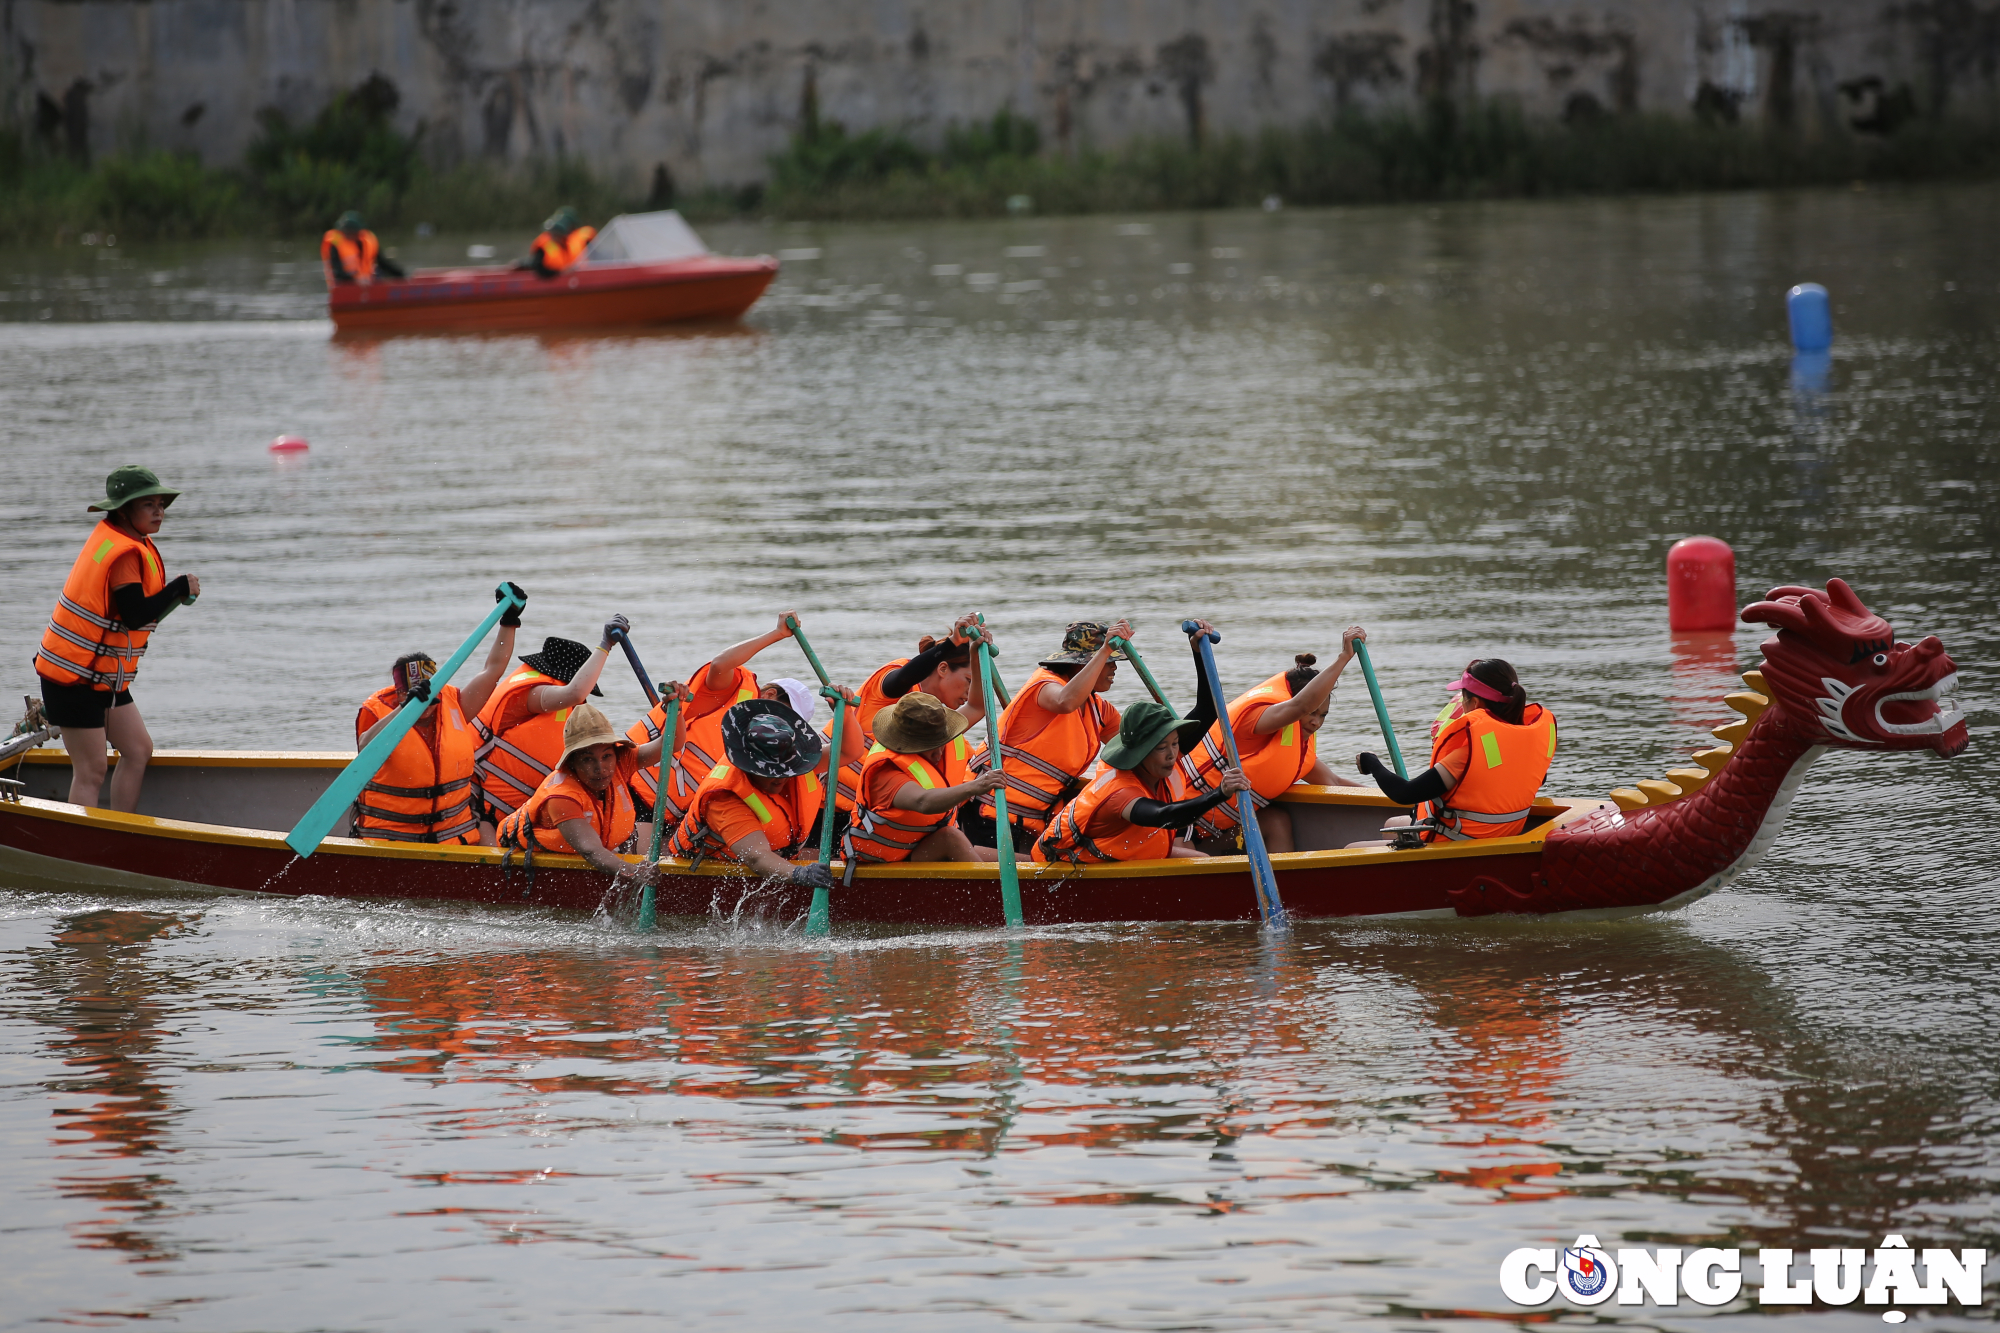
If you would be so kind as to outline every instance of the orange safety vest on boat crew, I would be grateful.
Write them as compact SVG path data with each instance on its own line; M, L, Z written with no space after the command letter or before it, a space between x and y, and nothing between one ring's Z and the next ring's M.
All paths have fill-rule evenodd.
M685 817L698 787L722 756L721 718L734 704L759 697L760 689L755 673L738 666L733 690L718 692L696 690L694 704L683 704L684 710L706 702L711 710L687 721L681 747L671 758L671 776L663 801L658 794L659 765L644 768L635 775L631 784L634 799L655 810L656 819L663 806L666 818L676 823ZM659 739L665 727L665 703L655 705L626 735L637 746ZM709 669L706 663L689 677L694 681L704 680Z
M893 752L876 742L865 757L857 790L874 797L856 816L843 842L843 856L864 862L907 862L918 842L953 819L955 809L929 815L893 806L893 793L906 784L876 777L884 769L897 769L926 790L937 790L970 782L970 747L962 734L947 744L942 773L924 755ZM870 792L871 785L878 783L889 790Z
M1538 704L1529 704L1520 725L1506 724L1484 709L1474 709L1441 728L1433 749L1433 766L1452 748L1469 747L1470 753L1463 779L1444 799L1448 804L1427 803L1426 809L1445 827L1441 837L1453 841L1503 837L1523 832L1536 795L1547 775L1557 744L1557 723L1552 713Z
M1082 707L1070 714L1055 713L1038 701L1043 685L1062 687L1068 683L1047 668L1038 668L1025 682L1002 713L999 732L1005 771L1009 817L1030 833L1040 833L1052 815L1080 785L1103 744L1117 733L1121 715L1101 694L1092 693ZM981 798L979 812L992 818L995 807L990 795ZM986 765L975 755L974 770L983 771Z
M888 675L908 663L910 659L906 657L893 660L871 674L857 693L861 704L849 715L848 725L858 720L866 744L872 746L875 742L873 723L876 714L897 702L884 693L883 683ZM854 809L862 768L869 756L865 749L862 756L841 766L835 785L835 801L837 810L851 814ZM820 729L830 744L832 724L830 720Z
M329 229L322 238L321 259L330 286L336 281L329 259L336 251L347 274L355 280L373 277L376 269L376 262L379 251L379 241L372 231L360 230L358 242L350 239L338 229Z
M407 732L357 800L356 835L364 839L449 844L477 844L479 823L471 808L477 745L474 730L463 714L459 689L445 684L436 695L438 745L435 754L415 727ZM364 701L356 720L357 743L360 734L399 709L396 688L388 685Z
M543 266L552 272L561 272L578 263L597 233L595 228L581 226L571 230L565 239L559 240L547 232L539 234L532 248L541 255Z
M567 770L560 768L551 773L521 807L505 818L498 826L496 840L503 848L525 848L527 834L532 834L537 849L557 853L574 854L574 850L558 828L541 828L534 823L542 807L553 797L560 796L575 803L585 811L584 817L605 848L615 851L631 837L636 827L636 813L628 784L614 779L601 797Z
M518 695L542 685L562 686L562 682L524 665L507 678L488 700L474 724L479 743L476 755L475 786L498 818L512 813L531 797L554 768L562 755L564 726L570 710L566 708L531 716L496 734L495 726L507 716L509 705Z
M1251 781L1254 806L1260 810L1294 784L1302 780L1316 762L1316 734L1305 730L1296 720L1271 733L1257 734L1257 721L1269 707L1289 700L1293 694L1282 672L1232 701L1227 710L1245 776ZM1227 755L1219 722L1208 731L1199 745L1179 761L1191 794L1197 798L1215 790ZM1218 837L1232 832L1239 826L1234 800L1214 809L1196 824L1199 837Z
M140 558L142 594L150 598L163 590L166 582L159 554L149 538L131 536L104 519L95 527L73 565L34 658L37 673L58 684L84 683L116 693L130 688L156 623L128 630L117 618L111 595L110 575L123 556L137 551Z
M822 804L823 788L816 771L790 778L776 795L758 790L745 774L727 762L715 766L698 786L688 812L667 844L666 855L689 860L704 856L734 861L730 845L708 825L710 808L722 796L734 796L750 809L775 854L788 860L800 851Z
M1033 860L1045 863L1061 860L1077 864L1168 859L1172 854L1173 830L1136 825L1123 818L1123 810L1135 799L1148 798L1168 804L1187 799L1185 785L1178 770L1169 773L1163 792L1149 789L1136 772L1112 768L1106 765L1078 797L1062 809L1033 847Z

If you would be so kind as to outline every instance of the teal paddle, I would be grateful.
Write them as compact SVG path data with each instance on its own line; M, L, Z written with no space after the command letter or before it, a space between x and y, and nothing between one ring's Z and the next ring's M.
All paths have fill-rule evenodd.
M663 739L649 860L655 868L655 875L661 858L665 820L662 816L662 807L673 758L672 749L678 725L681 700L677 692L667 703L662 733ZM636 929L645 932L653 931L656 923L656 881L650 880L643 885Z
M1125 652L1140 675L1155 701L1164 705L1178 713L1150 671L1136 648L1130 641L1119 636L1110 636L1110 642L1113 647Z
M1007 812L1005 787L994 788L995 826L1004 921L1009 928L1020 928L1024 923L1012 831ZM988 733L988 753L997 770L1004 774L1004 758L1000 738L1001 713L995 697L999 684L990 645L982 640L977 646Z
M1237 793L1236 804L1262 921L1267 930L1281 931L1288 928L1272 863L1262 837L1251 792ZM1226 708L1211 643L1219 641L1219 633L1212 631L1195 642L1209 689L1219 711L1226 720ZM1240 772L1241 766L1232 726L1220 726L1230 767ZM1190 619L1183 622L1183 631L1192 636L1199 632L1199 623Z
M1372 663L1365 641L1357 639L1353 645L1361 667L1385 741L1398 776L1407 779L1406 767Z
M311 856L426 709L431 701L412 696L342 771L284 839L300 857ZM508 584L502 583L496 591L502 599L433 677L433 699L503 616L525 603L515 599Z
M821 683L821 694L832 701L834 716L829 742L828 776L823 795L821 844L819 863L830 870L834 840L833 831L837 815L836 797L840 771L846 698L833 686L829 675L804 634L797 618L787 617L786 624ZM812 937L823 937L830 931L830 887L815 887L804 933Z

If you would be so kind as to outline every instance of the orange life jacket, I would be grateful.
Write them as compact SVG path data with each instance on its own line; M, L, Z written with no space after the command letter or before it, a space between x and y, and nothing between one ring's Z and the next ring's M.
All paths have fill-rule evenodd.
M581 261L590 244L598 233L596 228L586 225L572 229L567 240L567 248L572 264Z
M1121 770L1105 765L1079 796L1064 807L1033 846L1033 858L1038 862L1067 861L1078 864L1167 859L1172 854L1173 830L1135 825L1124 819L1121 811L1135 799L1148 798L1167 804L1186 799L1185 786L1178 770L1170 772L1162 790L1149 789L1135 771Z
M631 782L634 799L655 810L655 815L678 823L686 814L701 782L723 756L721 732L722 717L733 704L760 697L757 676L746 668L737 667L734 691L717 707L701 716L687 718L681 748L673 754L670 767L671 776L663 799L659 792L659 765L639 770ZM626 733L636 746L661 738L665 722L665 703L656 706ZM701 680L710 668L705 663L689 679Z
M132 552L140 553L141 591L148 598L164 590L166 582L159 554L149 538L129 535L106 519L97 523L72 567L34 658L38 674L58 684L84 683L116 693L130 687L157 623L130 629L117 620L110 587L110 572L122 557Z
M614 780L600 797L567 770L560 768L549 774L528 800L499 824L496 839L502 847L523 848L531 832L537 849L567 854L575 851L558 828L541 828L534 822L550 797L560 794L582 806L586 820L605 848L615 850L630 838L636 826L636 814L628 784Z
M1433 766L1456 744L1468 745L1470 752L1464 777L1441 803L1425 803L1417 816L1436 818L1445 828L1437 837L1452 841L1502 837L1523 832L1536 795L1547 775L1557 744L1557 723L1552 713L1538 704L1529 704L1520 725L1504 723L1485 709L1473 709L1440 728L1432 750Z
M683 859L711 857L734 861L735 857L728 844L707 823L709 809L718 798L730 794L742 800L758 820L774 852L787 860L797 854L806 840L822 802L823 789L816 770L787 780L778 794L760 792L745 774L727 762L715 765L696 789L690 808L667 845L666 854Z
M562 682L524 665L498 686L473 724L480 743L477 750L475 786L497 818L513 812L529 799L554 769L562 754L564 725L570 710L565 708L532 716L496 734L494 727L516 695L543 685L562 686Z
M895 703L883 690L883 683L888 675L911 660L906 657L893 660L875 671L864 683L858 693L860 705L849 714L848 725L858 720L866 745L874 745L873 720L879 712ZM854 810L862 767L869 756L865 751L862 756L841 766L835 785L835 802L837 810L851 814ZM831 741L831 720L820 730Z
M435 754L414 726L400 741L357 800L356 834L364 839L449 844L477 844L479 823L471 808L477 747L475 734L463 713L459 689L447 684L435 693L437 747ZM388 685L366 699L356 719L356 736L400 709L396 688Z
M349 238L337 229L330 229L322 236L321 255L329 286L339 281L330 259L336 252L347 276L356 282L374 276L379 248L378 239L372 231L360 230L358 240Z
M1040 833L1056 810L1082 788L1083 778L1099 753L1107 727L1116 727L1117 712L1095 691L1077 711L1066 714L1050 711L1038 701L1043 685L1064 686L1068 683L1044 666L1031 674L1001 714L1000 735L1009 817L1030 833ZM996 809L990 794L980 800L979 812L991 817ZM984 771L983 750L974 756L975 771Z
M545 231L536 238L532 248L541 256L543 267L552 272L561 272L580 261L586 249L597 233L593 227L580 226L571 230L564 239L560 239Z
M1306 776L1316 762L1316 733L1306 731L1297 719L1271 733L1257 734L1256 723L1266 709L1293 697L1285 676L1282 672L1230 702L1227 710L1245 776L1251 781L1253 803L1258 810ZM1192 795L1198 797L1215 790L1227 756L1219 720L1205 735L1200 744L1181 758L1180 767ZM1197 837L1218 837L1234 831L1240 823L1233 799L1214 809L1197 822Z
M955 809L929 815L897 807L890 803L865 805L855 817L842 844L844 858L868 862L899 862L908 860L918 842L952 820ZM939 772L924 755L893 752L876 742L864 758L856 790L866 791L874 771L884 767L897 768L927 791L960 785L971 780L969 745L963 733L946 745L943 772Z

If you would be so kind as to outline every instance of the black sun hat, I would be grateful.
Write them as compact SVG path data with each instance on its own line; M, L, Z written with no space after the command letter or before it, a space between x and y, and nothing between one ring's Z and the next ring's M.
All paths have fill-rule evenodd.
M519 660L524 664L565 684L570 683L579 669L589 660L590 651L583 643L551 636L546 638L540 652L522 656ZM590 693L601 698L602 690L594 685Z
M721 727L723 748L729 762L748 774L769 779L787 778L806 773L816 767L825 745L819 733L800 718L789 706L772 700L752 699L734 704L723 716Z

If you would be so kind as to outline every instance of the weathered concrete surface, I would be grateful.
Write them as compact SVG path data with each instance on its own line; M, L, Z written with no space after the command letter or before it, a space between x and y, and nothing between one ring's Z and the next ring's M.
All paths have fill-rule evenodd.
M137 142L196 151L213 164L238 160L265 106L307 118L335 92L380 72L401 92L400 118L440 161L570 154L638 180L664 162L682 183L754 181L797 123L808 86L825 115L853 127L893 126L934 144L948 123L986 117L1005 105L1034 118L1051 150L1110 145L1141 135L1203 135L1305 121L1338 108L1407 103L1426 95L1511 97L1541 116L1638 109L1766 118L1811 133L1843 133L1908 106L1993 117L2000 60L2000 0L1598 0L813 0L0 0L0 95L18 123L69 150L101 152Z

